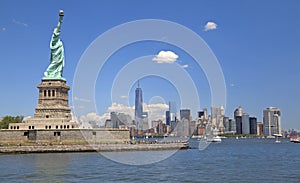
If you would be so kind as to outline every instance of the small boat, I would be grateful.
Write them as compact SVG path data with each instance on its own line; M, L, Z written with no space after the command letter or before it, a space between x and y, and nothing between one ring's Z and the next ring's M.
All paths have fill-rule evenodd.
M207 138L207 142L222 142L222 138L221 140L220 136L215 136L211 138Z
M281 141L280 142L279 137L282 137L282 134L275 134L273 135L277 138L276 139L275 143L280 143Z

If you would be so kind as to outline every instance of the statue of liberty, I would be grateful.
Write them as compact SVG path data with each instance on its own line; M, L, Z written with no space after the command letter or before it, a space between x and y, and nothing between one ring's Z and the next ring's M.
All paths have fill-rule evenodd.
M50 44L51 55L50 56L50 64L47 69L44 73L44 75L43 79L60 79L65 80L62 76L62 74L65 62L64 57L64 49L63 44L59 36L60 36L61 23L62 23L63 18L64 14L63 10L60 10L59 15L60 17L57 25L53 32Z

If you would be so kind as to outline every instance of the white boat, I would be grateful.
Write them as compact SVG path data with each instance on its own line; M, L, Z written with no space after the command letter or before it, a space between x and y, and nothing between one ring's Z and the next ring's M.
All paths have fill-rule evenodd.
M279 137L282 137L282 134L274 134L275 138L276 136L276 141L274 142L278 143L282 142L281 141L280 142Z
M296 138L292 138L291 137L290 142L296 143L300 143L300 137Z
M220 136L215 136L211 138L207 138L207 142L222 142L222 140Z

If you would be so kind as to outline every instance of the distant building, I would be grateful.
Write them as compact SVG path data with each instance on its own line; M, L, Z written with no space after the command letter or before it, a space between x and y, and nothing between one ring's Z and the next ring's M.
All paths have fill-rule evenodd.
M234 117L236 125L236 134L242 134L242 117L243 111L241 106L240 106L236 109L235 109L234 113Z
M247 113L243 113L242 118L242 134L250 134L250 128L249 115Z
M209 119L208 118L207 108L203 108L203 112L204 114L203 119L205 120Z
M148 114L147 112L143 112L143 105L142 90L139 85L139 81L138 83L138 86L135 91L135 122L138 130L145 130L150 128L149 124L148 123Z
M229 119L230 132L232 133L236 133L236 123L235 119Z
M225 116L225 110L223 106L221 106L220 109L221 116Z
M263 123L261 122L257 122L257 135L263 135L264 134L263 131Z
M250 134L257 134L257 118L255 117L251 117L249 118L250 128Z
M111 119L107 119L105 122L105 128L113 128L113 124Z
M135 119L137 126L139 126L141 122L141 120L143 117L143 103L142 94L142 90L139 85L139 81L138 83L138 86L135 91Z
M118 116L119 121L128 126L134 125L133 124L132 117L128 114L122 113L118 113L117 118Z
M177 119L177 113L176 102L174 101L170 101L169 104L170 117L170 121L176 121Z
M242 116L235 116L236 126L236 134L242 134Z
M149 129L151 124L149 126L148 119L148 113L147 112L143 112L142 118L140 119L139 124L139 129L144 130L145 130Z
M215 106L211 107L211 118L212 126L217 129L221 129L221 132L224 128L223 123L224 112L224 108L221 106Z
M174 132L175 129L178 123L178 121L171 121L171 131L175 133L177 132Z
M224 127L224 131L225 133L230 131L229 117L224 117L223 120Z
M164 135L165 134L167 130L166 129L166 124L164 124L160 119L158 122L158 126L157 124L156 129L158 135Z
M192 120L194 121L190 121L190 123L189 128L190 126L189 133L190 133L189 136L193 135L197 135L197 128L196 121Z
M119 128L119 120L117 116L116 112L111 112L110 115L111 116L112 128Z
M181 109L180 112L180 118L181 120L185 119L189 121L190 121L191 115L190 109Z
M198 118L204 118L204 111L199 111L198 114Z
M181 134L178 136L189 136L190 134L190 127L191 117L191 113L190 109L181 109L180 112L180 119L181 119L177 126L178 126L177 131L178 129L178 134Z
M185 118L183 118L182 122L181 120L182 125L181 123L182 126L181 131L182 135L180 135L186 137L190 136L191 132L190 134L190 120L189 120Z
M150 122L152 123L151 124L152 128L156 128L158 126L159 122L160 121L155 120ZM157 133L156 130L155 133Z
M281 112L279 108L271 107L264 109L263 111L263 117L264 131L264 135L267 136L272 136L275 134L281 134Z
M242 116L243 112L243 110L241 106L239 106L234 112L234 116Z
M170 127L171 122L171 118L170 111L166 111L166 125L169 125Z

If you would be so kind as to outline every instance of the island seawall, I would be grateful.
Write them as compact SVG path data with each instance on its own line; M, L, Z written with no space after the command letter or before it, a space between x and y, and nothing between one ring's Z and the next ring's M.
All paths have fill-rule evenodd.
M0 146L0 153L3 154L8 154L29 153L53 153L76 152L102 152L125 151L140 151L163 150L171 150L188 149L189 147L188 143L186 142L173 142L172 143L168 143L146 144L114 144L80 145L24 145L4 146Z

